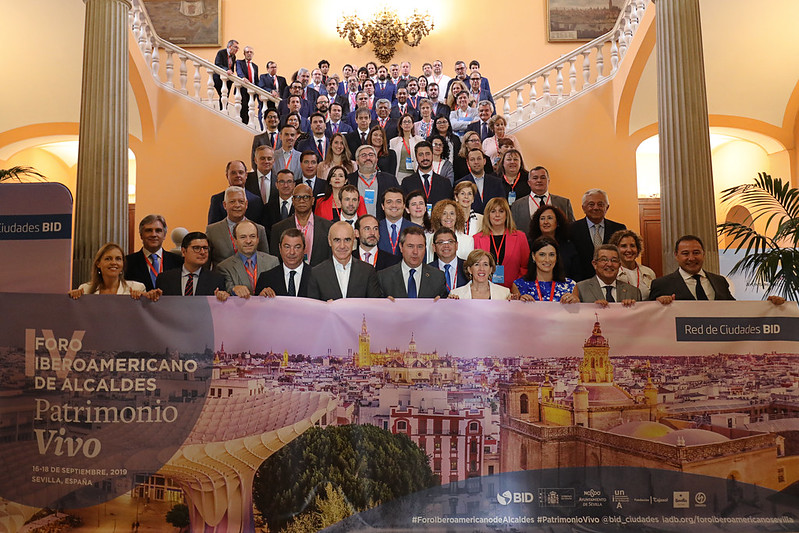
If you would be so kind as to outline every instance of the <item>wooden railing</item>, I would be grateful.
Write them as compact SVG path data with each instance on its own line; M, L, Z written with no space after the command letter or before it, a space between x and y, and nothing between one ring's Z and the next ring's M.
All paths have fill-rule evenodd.
M255 132L262 131L258 118L259 100L263 102L272 101L279 104L280 99L246 80L234 75L229 76L226 71L206 60L159 37L141 0L132 0L132 8L129 13L129 23L134 36L156 83L167 89L199 103L213 111L223 115L232 121ZM247 113L248 123L244 124L241 117L241 89L246 89L250 96ZM221 97L216 91L213 78L214 73L222 79ZM227 81L232 83L229 91Z
M585 92L609 81L614 77L644 14L649 0L626 0L618 20L610 32L591 41L497 92L493 95L498 113L504 115L508 123L509 132L517 131L565 104Z

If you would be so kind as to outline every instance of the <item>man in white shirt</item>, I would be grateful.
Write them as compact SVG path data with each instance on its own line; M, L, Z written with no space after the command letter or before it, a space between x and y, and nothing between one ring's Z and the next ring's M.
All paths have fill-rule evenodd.
M308 297L308 287L312 275L310 267L303 260L305 253L305 242L303 233L295 228L289 228L282 232L280 237L279 250L282 264L260 275L256 287L256 292L259 296L270 297L281 296Z
M433 75L429 78L429 82L437 83L439 90L438 101L443 104L446 102L446 93L449 86L449 82L451 78L443 73L443 64L441 60L435 60L432 65Z
M342 298L373 298L382 296L375 269L370 265L361 261L352 255L352 248L354 240L354 231L351 225L345 222L340 221L333 224L328 234L328 241L332 250L333 257L321 263L313 268L313 274L309 288L309 297L325 301L329 301Z
M267 205L272 195L276 192L275 173L273 169L275 156L274 151L270 146L264 145L256 147L255 157L256 169L248 173L245 185L246 190L261 197L263 204Z
M550 177L547 169L541 166L536 166L528 173L528 185L531 191L529 195L518 198L511 206L511 211L514 221L518 228L527 228L534 213L541 207L545 205L551 205L560 209L564 214L569 224L575 222L573 207L568 198L552 194L548 190L550 183Z
M377 246L380 234L378 219L372 215L367 214L358 218L355 227L355 235L359 243L357 250L352 253L363 261L371 265L378 271L382 270L399 262L401 256L391 254L381 250Z

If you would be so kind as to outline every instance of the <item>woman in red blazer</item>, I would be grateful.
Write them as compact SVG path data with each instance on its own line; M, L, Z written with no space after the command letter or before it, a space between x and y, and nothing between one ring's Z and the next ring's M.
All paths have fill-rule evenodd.
M475 249L481 249L491 253L496 260L497 268L494 274L493 282L510 288L515 280L527 273L527 266L530 253L529 243L525 234L517 230L511 215L510 208L506 199L500 197L489 200L485 207L481 231L474 235Z

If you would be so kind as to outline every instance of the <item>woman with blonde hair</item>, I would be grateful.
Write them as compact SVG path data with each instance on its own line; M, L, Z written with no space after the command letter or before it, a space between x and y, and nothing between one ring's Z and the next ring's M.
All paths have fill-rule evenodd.
M491 280L496 270L497 265L493 255L481 248L471 251L464 263L464 272L470 280L467 284L452 290L448 297L452 299L478 299L507 300L511 298L511 293L509 289L501 285L495 284Z
M144 283L136 281L128 281L124 280L125 255L120 246L114 243L107 243L100 248L94 258L91 280L68 292L69 296L75 300L86 294L105 294L128 295L137 300L143 296L156 302L162 293L161 289L154 289L147 292Z
M478 192L476 184L467 180L462 180L455 185L453 192L456 203L463 214L465 222L464 233L469 236L473 236L482 230L483 215L474 211L472 207L475 196Z
M483 152L491 159L493 165L496 167L500 157L500 141L503 139L509 139L513 144L513 148L521 153L521 148L515 136L505 134L507 123L506 119L501 115L493 115L488 122L488 126L493 135L488 137L482 141Z
M516 279L526 274L530 250L526 235L522 232L517 230L511 215L510 208L505 198L499 197L490 199L485 207L481 232L474 236L474 243L475 249L482 249L494 255L497 265L493 280L497 284L510 288Z
M459 205L454 200L446 199L438 202L433 206L431 217L431 229L433 233L442 227L450 228L455 234L458 244L457 257L465 260L474 248L474 238L466 233L466 219L463 211ZM428 249L429 261L433 261L432 234L428 238Z
M343 167L347 174L355 172L356 166L352 160L352 155L350 152L344 135L340 133L336 133L331 137L329 147L322 162L318 165L317 172L317 178L326 179L332 167L339 166Z
M657 277L651 268L641 265L637 261L643 249L643 245L641 237L636 233L630 230L620 230L613 233L608 243L618 246L619 250L621 265L619 272L617 276L617 280L623 281L636 287L641 291L643 300L648 299L651 283Z

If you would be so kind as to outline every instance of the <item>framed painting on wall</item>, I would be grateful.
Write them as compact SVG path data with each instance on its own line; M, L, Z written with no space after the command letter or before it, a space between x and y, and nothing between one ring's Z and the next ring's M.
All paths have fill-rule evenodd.
M547 0L548 42L569 41L590 41L606 33L612 29L621 12L625 0Z
M220 8L221 0L142 0L159 37L181 47L204 46L220 47Z

